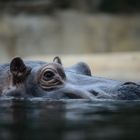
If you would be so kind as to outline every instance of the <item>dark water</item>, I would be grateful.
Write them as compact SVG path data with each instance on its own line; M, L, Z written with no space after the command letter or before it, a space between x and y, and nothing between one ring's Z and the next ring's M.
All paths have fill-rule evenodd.
M38 99L30 100L2 99L0 101L0 140L96 140L117 139L115 140L122 139L127 140L132 139L132 140L136 139L140 139L140 101L111 101L107 100L99 101L74 100L64 101L47 101L36 98Z

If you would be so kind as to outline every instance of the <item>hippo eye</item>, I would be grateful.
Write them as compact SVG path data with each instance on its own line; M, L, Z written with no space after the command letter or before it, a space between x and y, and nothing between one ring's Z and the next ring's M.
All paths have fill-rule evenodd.
M45 90L52 90L56 88L60 87L64 85L64 82L66 77L64 72L63 69L60 64L52 63L54 64L50 63L52 64L49 64L43 67L40 72L38 79L40 81L38 81L41 88Z
M52 79L53 79L54 75L55 75L54 72L50 71L46 71L43 76L43 80L48 81Z

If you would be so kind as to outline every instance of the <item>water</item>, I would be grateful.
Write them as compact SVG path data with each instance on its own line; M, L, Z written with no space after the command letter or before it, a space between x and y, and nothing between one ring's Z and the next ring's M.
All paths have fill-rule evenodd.
M140 139L140 101L118 101L104 100L94 101L80 100L54 101L36 98L37 99L30 100L0 99L0 140L98 140L115 139L113 140L125 139L129 140L130 139L134 140L135 139Z

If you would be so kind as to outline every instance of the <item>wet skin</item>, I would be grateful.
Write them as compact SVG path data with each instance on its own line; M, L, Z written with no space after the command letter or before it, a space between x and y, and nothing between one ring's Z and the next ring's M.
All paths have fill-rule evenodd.
M6 96L12 96L18 98L24 97L26 98L41 97L49 99L88 99L92 100L97 99L104 99L127 100L136 100L140 99L140 84L133 82L125 82L114 80L98 77L92 76L90 69L86 64L81 62L75 65L68 68L64 68L61 61L59 57L55 57L52 63L50 63L39 61L23 61L20 57L16 57L8 64L0 65L0 93L1 97Z

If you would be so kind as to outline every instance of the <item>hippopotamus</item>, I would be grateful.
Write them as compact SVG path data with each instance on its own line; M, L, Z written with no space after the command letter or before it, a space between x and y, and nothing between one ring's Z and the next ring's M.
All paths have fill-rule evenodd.
M66 99L87 99L91 100L100 99L126 100L140 100L140 84L135 82L114 80L95 76L91 74L91 70L87 64L83 62L80 62L70 67L66 68L64 67L60 58L59 57L55 57L52 62L38 61L26 61L18 57L14 57L10 63L0 65L0 97L6 97L25 98L25 99L38 97L55 100Z

